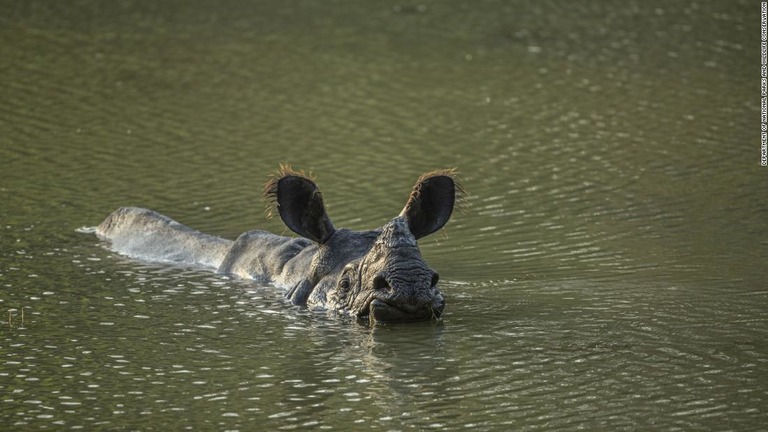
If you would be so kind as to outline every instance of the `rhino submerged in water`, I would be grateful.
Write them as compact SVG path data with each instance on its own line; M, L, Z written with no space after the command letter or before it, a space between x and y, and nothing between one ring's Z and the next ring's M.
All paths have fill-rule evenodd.
M144 260L210 268L220 273L269 283L289 289L286 296L293 304L315 309L335 310L375 322L399 322L438 319L443 312L445 301L437 286L439 277L422 258L416 241L442 228L450 218L455 204L464 192L455 179L455 170L440 170L426 173L418 179L401 213L379 229L356 231L334 227L325 209L321 192L311 178L282 165L278 173L265 185L264 197L273 203L286 226L301 237L293 238L258 230L246 232L233 241L199 232L151 210L133 207L120 208L108 216L96 229L96 234L111 244L111 249L121 254Z

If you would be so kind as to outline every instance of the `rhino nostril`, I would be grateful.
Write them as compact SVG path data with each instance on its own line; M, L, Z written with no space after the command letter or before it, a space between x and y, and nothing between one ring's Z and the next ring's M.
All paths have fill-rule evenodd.
M373 281L373 289L376 290L380 290L389 289L390 287L389 285L383 276L376 276Z
M438 273L434 272L433 273L431 282L431 286L432 288L436 287L439 281L439 277Z

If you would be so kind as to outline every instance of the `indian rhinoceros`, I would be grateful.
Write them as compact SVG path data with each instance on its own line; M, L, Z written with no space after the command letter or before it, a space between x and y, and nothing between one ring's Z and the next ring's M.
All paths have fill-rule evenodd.
M301 237L287 237L259 230L245 232L234 241L202 233L151 210L134 207L122 207L110 214L96 229L96 234L109 243L112 250L127 256L153 262L169 262L187 266L205 267L223 273L287 288L286 296L293 304L315 309L334 310L374 322L398 322L437 319L443 314L445 300L438 288L439 276L423 259L416 241L442 228L450 218L455 204L464 191L455 179L455 170L439 170L426 173L417 180L402 211L380 228L364 231L335 228L326 212L321 192L311 177L282 165L280 170L265 185L264 196L277 211L287 227Z

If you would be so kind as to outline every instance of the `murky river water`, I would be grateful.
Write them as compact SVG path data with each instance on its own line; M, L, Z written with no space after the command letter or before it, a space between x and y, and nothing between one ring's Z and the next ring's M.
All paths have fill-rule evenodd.
M4 430L137 430L418 429L473 430L761 430L768 422L767 170L759 167L759 3L743 1L615 2L518 1L320 2L1 1L0 8L0 427ZM142 263L119 257L76 228L95 225L119 205L150 207L202 231L230 238L254 227L286 232L279 219L267 220L258 193L268 174L285 161L316 173L335 226L363 229L379 226L398 212L418 174L435 167L458 167L469 194L466 208L440 234L421 240L424 256L440 274L448 304L442 322L374 327L290 307L275 289L196 270Z

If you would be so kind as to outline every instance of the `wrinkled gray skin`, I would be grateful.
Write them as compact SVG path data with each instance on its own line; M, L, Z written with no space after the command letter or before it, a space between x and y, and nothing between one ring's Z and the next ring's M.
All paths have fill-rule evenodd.
M416 240L440 229L449 219L460 189L451 170L424 174L417 182L403 211L381 228L367 231L355 231L334 228L325 210L320 192L313 181L302 174L285 167L266 186L265 195L274 202L282 219L289 228L302 237L296 238L281 236L258 230L246 232L233 241L201 233L153 211L134 207L120 208L107 217L96 229L97 236L109 242L113 251L142 260L211 268L221 273L273 284L288 289L286 296L294 304L316 309L327 309L345 312L362 319L381 322L397 322L435 319L441 316L446 302L437 287L438 274L428 266L421 256Z

